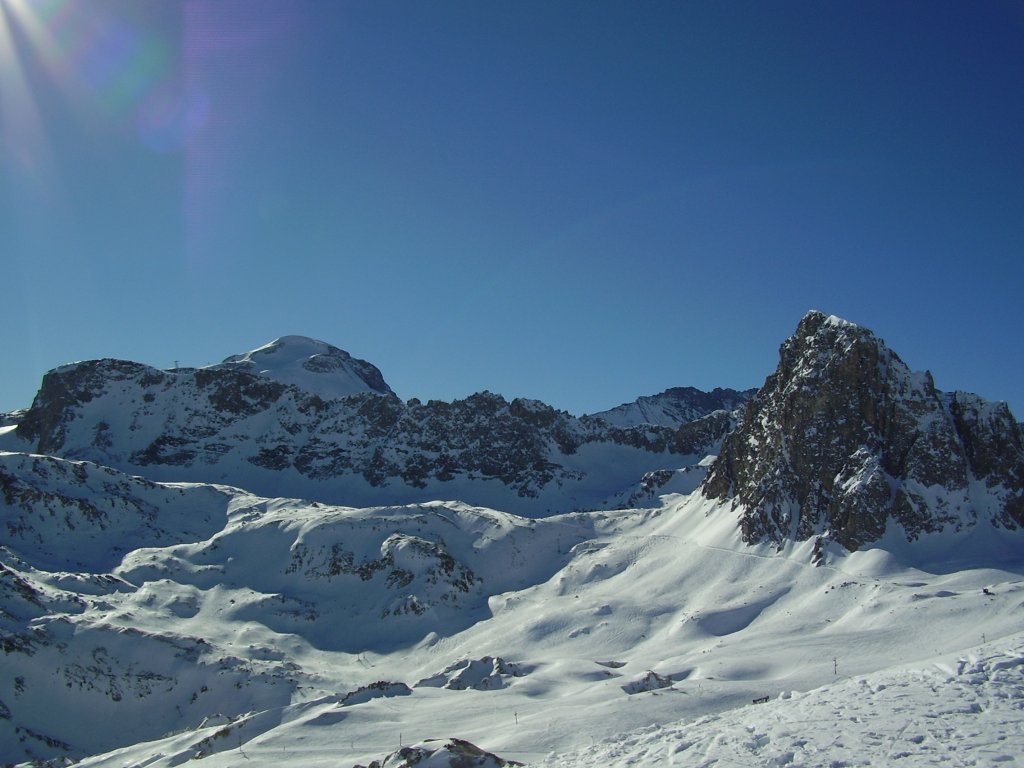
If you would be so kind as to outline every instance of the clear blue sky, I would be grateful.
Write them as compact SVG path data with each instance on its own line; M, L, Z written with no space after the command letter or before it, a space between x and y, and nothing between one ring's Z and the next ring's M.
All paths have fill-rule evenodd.
M931 369L941 390L963 389L1006 401L1024 418L1024 2L666 2L234 0L0 0L0 267L3 277L0 412L29 405L44 371L67 361L114 356L159 366L209 364L290 333L319 337L377 365L400 396L449 399L481 390L538 398L575 413L595 411L676 385L758 387L776 365L778 346L809 308L821 309L874 329L916 370Z

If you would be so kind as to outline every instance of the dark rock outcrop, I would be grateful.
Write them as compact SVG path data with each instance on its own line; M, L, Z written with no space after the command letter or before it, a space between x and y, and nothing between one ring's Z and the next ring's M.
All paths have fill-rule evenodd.
M780 364L742 414L739 426L728 437L701 491L709 498L730 499L740 509L743 538L746 542L804 540L818 536L855 550L882 537L893 520L909 539L948 528L959 529L982 522L1013 529L1024 525L1024 454L1020 430L1005 403L989 403L971 394L941 394L928 373L912 373L898 356L870 331L837 318L813 311L802 319L795 334L780 347Z
M505 759L483 750L470 742L455 737L444 741L434 740L418 745L403 747L380 761L375 760L370 763L369 768L411 768L416 765L442 765L447 763L452 768L503 768L507 766L522 766L520 762Z

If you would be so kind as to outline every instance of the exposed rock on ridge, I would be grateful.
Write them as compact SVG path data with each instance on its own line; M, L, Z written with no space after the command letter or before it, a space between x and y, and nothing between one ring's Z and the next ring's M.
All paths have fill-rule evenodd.
M533 515L596 507L605 499L636 483L646 471L678 467L715 450L730 425L730 414L720 411L678 428L650 425L619 428L592 417L576 418L533 400L512 400L485 391L455 402L402 402L394 395L365 392L345 398L326 399L303 388L228 366L163 371L128 361L100 360L69 365L47 373L32 407L17 427L17 450L88 460L152 479L229 483L269 496L295 496L334 503L373 504L455 498Z
M1024 525L1024 451L1020 429L1005 403L991 403L969 393L944 394L936 390L930 373L913 373L874 333L846 321L811 311L800 323L795 334L781 346L779 366L745 410L738 427L726 438L720 455L702 488L706 497L731 500L741 511L741 530L746 542L801 540L819 536L853 550L883 537L891 520L899 524L911 541L923 533L988 524L1014 529Z

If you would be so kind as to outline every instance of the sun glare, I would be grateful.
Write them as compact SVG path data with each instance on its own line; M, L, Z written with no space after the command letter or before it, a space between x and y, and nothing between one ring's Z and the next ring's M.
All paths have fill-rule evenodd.
M32 8L26 0L0 0L0 119L2 166L5 175L11 171L17 173L18 179L39 191L49 188L53 180L52 154L47 143L37 103L30 88L14 28L24 33L24 37L33 47L44 38Z
M165 39L112 14L75 0L0 0L0 166L6 174L17 172L17 182L39 190L53 190L54 153L47 132L46 109L54 94L60 94L79 115L104 121L106 125L130 130L139 122L139 130L153 132L154 108L152 102L166 90L173 71L171 54Z

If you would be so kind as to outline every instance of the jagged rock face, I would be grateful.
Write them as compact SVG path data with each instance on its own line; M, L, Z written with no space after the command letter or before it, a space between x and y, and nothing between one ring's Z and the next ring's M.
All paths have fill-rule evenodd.
M636 401L591 415L617 426L634 426L650 424L676 428L718 412L733 412L740 408L756 394L756 390L739 391L726 388L716 388L709 392L690 387L675 387L656 395L639 397Z
M802 540L821 534L852 550L881 538L891 519L899 523L911 540L923 533L973 525L982 520L1013 529L1023 525L1024 457L1019 429L1004 403L990 404L972 395L939 393L929 373L915 374L874 333L845 321L813 311L802 320L795 334L781 346L779 366L745 410L737 429L727 437L702 490L708 498L731 499L742 509L741 528L746 542Z
M1016 421L1005 403L991 403L969 393L956 392L949 396L948 404L957 432L962 437L965 454L972 469L977 476L983 479L987 487L995 489L1002 485L1009 488L1024 488L1024 462L1019 461L1024 443L1024 431ZM1001 522L1007 527L1024 525L1024 500L1019 496L1008 496L1006 514Z
M163 382L164 378L161 372L136 363L110 359L102 359L58 368L46 374L32 406L22 419L18 429L19 436L35 441L39 453L50 454L63 445L67 436L67 424L74 418L76 410L93 400L105 387L107 383L116 384L125 381L137 381L140 386L145 387Z
M595 506L652 470L682 466L681 456L699 457L714 451L730 425L730 414L720 411L675 429L659 426L616 427L593 417L576 418L534 400L508 400L485 391L455 402L402 402L393 395L370 392L330 400L296 386L239 370L234 366L163 371L127 361L99 360L66 366L47 373L34 403L17 428L20 450L83 459L154 479L230 483L270 496L289 495L329 502L362 505L456 497L533 516Z

